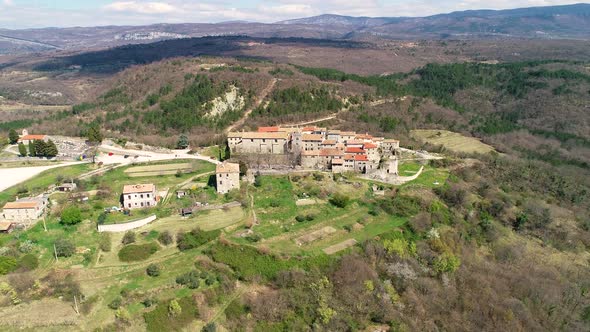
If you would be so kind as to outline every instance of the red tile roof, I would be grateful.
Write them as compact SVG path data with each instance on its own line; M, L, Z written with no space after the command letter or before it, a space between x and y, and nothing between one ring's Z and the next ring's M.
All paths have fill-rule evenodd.
M337 143L336 140L325 140L321 143L324 145L335 145Z
M258 132L278 132L280 128L278 126L274 126L272 127L260 127L258 128Z
M46 136L47 135L26 135L20 138L22 140L44 140Z
M355 157L355 161L368 161L368 157L365 155L356 155Z
M305 134L302 136L302 140L305 141L323 141L323 135L317 134Z
M355 159L355 155L351 154L346 154L344 157L345 160L353 160Z
M360 145L364 144L364 141L354 140L349 140L345 143L348 145Z
M365 153L364 149L356 147L347 147L345 151L346 153L359 154L363 154Z
M307 126L309 127L305 127L301 130L306 131L313 131L317 128L314 126Z
M372 143L367 143L362 146L366 149L373 149L377 148L377 145L376 145Z

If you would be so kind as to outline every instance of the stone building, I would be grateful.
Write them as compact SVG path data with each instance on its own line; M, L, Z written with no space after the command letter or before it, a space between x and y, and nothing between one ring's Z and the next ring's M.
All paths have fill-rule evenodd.
M125 185L123 189L122 199L123 207L127 209L131 209L144 208L152 207L157 205L157 197L156 186L153 184L139 184L137 185Z
M380 147L384 155L394 155L396 154L396 150L399 149L400 145L399 146L399 141L394 139L384 139L382 142Z
M225 194L234 189L240 189L240 175L239 164L235 163L224 162L217 165L216 168L216 178L217 192L220 194Z
M321 149L322 142L324 141L324 136L320 134L303 134L302 137L303 147L303 151L316 151Z
M251 132L235 133L228 133L228 143L231 153L240 154L286 154L288 150L289 133L285 132Z
M3 208L2 215L4 219L18 223L29 224L38 219L42 216L48 203L48 199L44 197L36 197L34 198L28 198L18 199L14 202L6 203Z

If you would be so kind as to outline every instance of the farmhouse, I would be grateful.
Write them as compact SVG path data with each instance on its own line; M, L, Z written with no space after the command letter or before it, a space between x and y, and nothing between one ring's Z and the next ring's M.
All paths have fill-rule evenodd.
M14 202L9 202L4 206L2 215L4 219L19 223L30 223L40 218L43 214L48 203L48 199L45 197L36 197L34 198L28 198L18 199Z
M2 220L4 221L0 221L0 233L11 233L13 230L15 226L15 223L7 220Z
M122 203L123 207L127 209L131 209L151 207L157 205L157 199L156 186L153 184L139 184L137 185L125 185L123 189L122 199Z
M240 189L239 175L240 171L239 168L239 164L234 163L224 162L216 166L216 176L217 192L221 194L225 194L234 189Z

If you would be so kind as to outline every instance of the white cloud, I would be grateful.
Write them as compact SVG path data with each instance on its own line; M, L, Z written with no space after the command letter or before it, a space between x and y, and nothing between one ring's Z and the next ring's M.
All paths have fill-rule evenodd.
M14 6L14 4L13 0L3 0L2 3L5 6Z
M174 12L178 10L177 8L167 3L159 2L147 2L127 1L122 2L115 2L104 6L104 9L111 11L122 12L134 12L142 14L161 14Z

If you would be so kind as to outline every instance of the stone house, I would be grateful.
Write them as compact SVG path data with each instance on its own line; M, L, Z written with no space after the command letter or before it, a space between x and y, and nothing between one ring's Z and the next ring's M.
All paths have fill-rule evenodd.
M28 198L18 199L14 202L9 202L4 205L2 215L4 219L19 223L30 223L40 218L43 214L48 203L48 199L45 197L36 197L34 198Z
M220 194L225 194L234 189L240 189L240 175L239 164L235 163L224 162L216 165L216 178L217 192Z
M123 208L130 209L145 208L152 207L157 205L157 197L156 186L153 184L140 184L136 185L125 185L123 189L122 202Z
M399 149L400 145L399 146L399 141L394 139L384 139L382 142L380 147L383 154L386 155L394 155L396 154L396 150Z
M320 134L303 134L302 137L303 147L303 151L316 151L321 149L321 145L324 140L324 136Z

